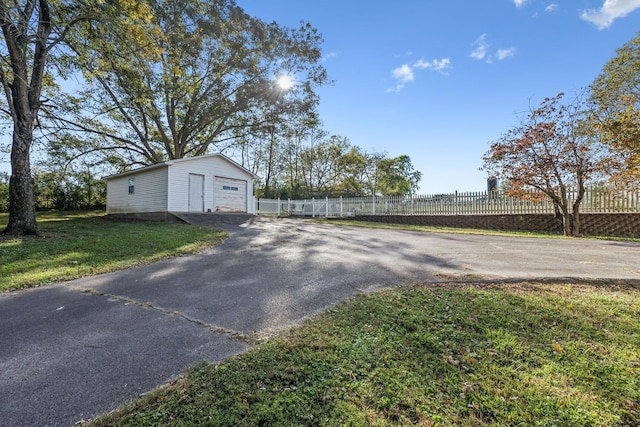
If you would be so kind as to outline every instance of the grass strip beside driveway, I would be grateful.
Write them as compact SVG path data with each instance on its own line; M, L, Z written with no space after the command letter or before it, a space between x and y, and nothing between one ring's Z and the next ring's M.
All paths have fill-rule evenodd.
M207 227L195 227L184 224L117 220L108 218L103 212L50 212L38 214L38 225L42 236L18 238L0 237L0 291L15 290L52 282L69 280L90 275L114 271L160 260L165 258L195 253L220 242L227 237L227 233ZM8 219L7 214L0 214L0 230L5 227Z
M493 426L516 425L605 426L640 425L640 290L620 282L600 285L523 283L488 285L484 284L420 286L363 294L306 322L300 327L221 364L198 364L177 380L112 413L95 420L93 426L192 425L233 426L278 425L333 426L354 425Z

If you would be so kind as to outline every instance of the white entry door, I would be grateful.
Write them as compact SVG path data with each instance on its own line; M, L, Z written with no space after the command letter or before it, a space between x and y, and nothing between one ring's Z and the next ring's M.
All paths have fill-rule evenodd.
M189 174L189 212L204 212L204 176L196 174Z
M247 212L247 181L216 176L214 179L214 209L218 212Z

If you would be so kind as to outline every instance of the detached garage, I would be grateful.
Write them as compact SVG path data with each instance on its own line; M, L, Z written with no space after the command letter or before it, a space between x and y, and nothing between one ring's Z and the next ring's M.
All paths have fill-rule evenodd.
M222 212L253 213L253 181L257 176L222 154L214 154L197 157L173 160L107 177L107 214L148 214L174 212L178 213L191 212Z

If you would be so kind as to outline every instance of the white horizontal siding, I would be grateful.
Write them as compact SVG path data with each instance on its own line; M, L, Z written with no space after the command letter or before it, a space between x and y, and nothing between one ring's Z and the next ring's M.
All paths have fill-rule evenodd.
M141 172L129 174L119 177L115 177L107 180L107 213L111 214L122 213L133 213L166 212L167 208L167 167L161 167ZM129 195L129 178L135 178L134 193Z
M188 212L189 183L189 174L199 174L205 176L204 199L204 207L205 211L210 210L215 213L214 198L214 177L217 176L247 181L247 206L246 211L253 214L253 179L252 175L221 157L209 156L199 158L194 158L174 163L170 165L168 178L168 210L174 212Z

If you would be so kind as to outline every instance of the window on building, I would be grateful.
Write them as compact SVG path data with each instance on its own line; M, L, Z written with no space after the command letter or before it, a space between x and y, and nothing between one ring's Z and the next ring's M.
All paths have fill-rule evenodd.
M134 194L135 184L135 178L129 178L128 183L128 193L130 194Z
M223 186L223 190L234 191L239 191L238 187L227 186Z

